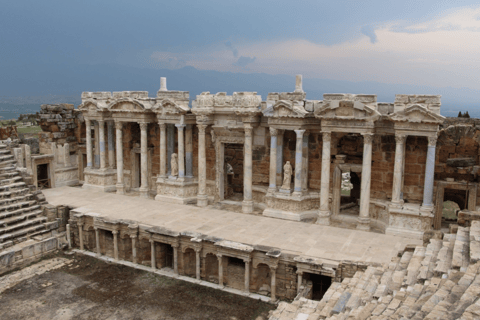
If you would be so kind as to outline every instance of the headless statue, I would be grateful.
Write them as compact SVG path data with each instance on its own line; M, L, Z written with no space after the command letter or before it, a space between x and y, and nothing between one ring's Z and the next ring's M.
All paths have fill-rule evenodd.
M292 167L289 161L287 161L284 166L284 174L283 183L281 188L286 190L290 190L291 184L291 178L293 171Z
M176 153L172 153L171 158L171 176L175 177L178 176L178 162L177 155Z

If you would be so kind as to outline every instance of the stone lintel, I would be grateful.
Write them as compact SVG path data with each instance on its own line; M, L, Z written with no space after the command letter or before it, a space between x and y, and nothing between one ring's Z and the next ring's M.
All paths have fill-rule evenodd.
M251 246L240 243L227 240L223 240L215 243L214 245L219 247L231 249L239 251L247 252L249 253L253 251L255 249Z

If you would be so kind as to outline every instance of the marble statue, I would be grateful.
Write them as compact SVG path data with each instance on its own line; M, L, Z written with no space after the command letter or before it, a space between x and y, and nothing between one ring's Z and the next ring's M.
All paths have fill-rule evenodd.
M293 171L292 167L289 161L287 161L284 166L284 176L283 180L282 189L289 190L290 190L291 184L291 178Z
M175 177L178 176L178 157L176 153L172 153L171 158L171 176Z
M233 175L234 173L233 168L231 164L227 163L226 166L227 175Z

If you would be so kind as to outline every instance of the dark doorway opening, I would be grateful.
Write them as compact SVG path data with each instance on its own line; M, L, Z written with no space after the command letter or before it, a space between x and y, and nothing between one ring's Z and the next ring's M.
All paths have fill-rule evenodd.
M135 171L134 184L134 188L138 188L140 187L141 179L141 167L140 162L141 164L141 158L140 153L135 153L135 167L136 165Z
M359 207L361 184L361 172L355 172L351 171L347 175L342 171L342 179L340 209L340 213L344 214L355 215L359 215ZM345 181L344 179L349 180Z
M446 189L444 191L444 195L442 213L442 228L449 228L450 223L456 223L458 218L458 211L466 209L467 204L466 204L468 196L468 190Z
M49 164L40 164L38 165L37 166L37 185L39 189L42 189L51 188L51 184L49 170Z
M330 286L332 282L332 278L330 277L317 274L308 273L304 273L304 278L308 281L306 282L311 281L312 283L312 300L317 300L317 301L321 300L324 295Z
M225 155L224 159L225 165L225 169L224 198L229 200L236 201L243 201L243 175L244 171L243 167L244 153L244 144L225 144Z
M165 245L165 267L174 268L173 261L173 247L170 245Z

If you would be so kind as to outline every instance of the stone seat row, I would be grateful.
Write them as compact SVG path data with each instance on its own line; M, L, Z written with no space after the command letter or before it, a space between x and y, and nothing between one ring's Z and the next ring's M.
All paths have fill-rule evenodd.
M340 283L333 283L320 301L314 301L299 297L291 304L282 302L270 316L270 320L299 319L315 320L320 319L340 320L361 319L377 320L382 319L442 319L446 320L455 319L469 320L480 319L480 221L473 221L471 228L459 228L456 234L445 234L442 240L432 239L426 247L407 248L400 257L394 257L389 264L385 264L380 267L368 267L365 272L359 271L351 278L346 278Z

